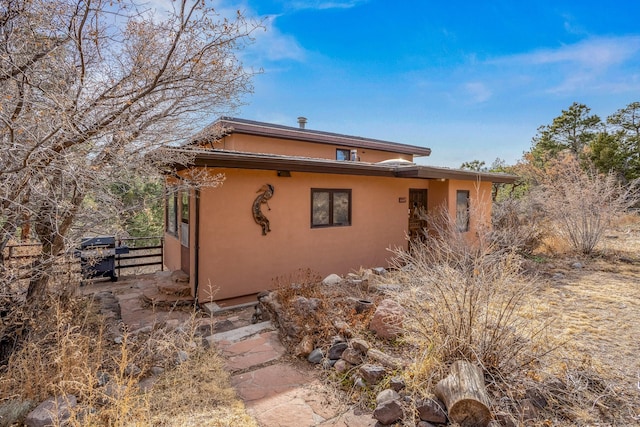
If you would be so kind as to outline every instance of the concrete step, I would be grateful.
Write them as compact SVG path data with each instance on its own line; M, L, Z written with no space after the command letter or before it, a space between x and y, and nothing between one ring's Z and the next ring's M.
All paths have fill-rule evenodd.
M275 329L269 320L231 330L214 334L207 337L206 338L213 347L216 343L224 341L231 342L236 342L252 336L264 331Z

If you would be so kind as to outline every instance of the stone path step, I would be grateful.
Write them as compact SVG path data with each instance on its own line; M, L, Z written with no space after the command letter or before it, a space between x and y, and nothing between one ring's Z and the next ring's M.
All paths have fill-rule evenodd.
M261 323L252 324L227 331L214 334L206 338L212 345L221 342L236 342L247 338L260 332L267 330L274 330L274 328L270 321L260 322Z
M226 362L226 368L232 373L231 384L244 402L248 412L253 416L261 427L373 427L376 423L370 414L357 414L340 401L336 393L329 389L320 381L312 368L291 362L285 358L286 350L279 340L277 331L268 321L214 334L206 338L211 345L219 349Z

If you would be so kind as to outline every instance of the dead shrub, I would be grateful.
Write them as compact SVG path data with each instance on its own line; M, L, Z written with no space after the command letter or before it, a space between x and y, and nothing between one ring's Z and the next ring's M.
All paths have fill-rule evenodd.
M0 337L12 336L16 339L4 366L0 367L0 396L9 397L17 403L12 406L21 409L12 422L18 423L29 412L22 407L27 404L31 407L52 396L75 395L78 402L67 425L76 426L185 425L255 425L245 412L242 404L238 401L215 351L205 351L198 343L197 327L203 323L192 316L191 321L174 328L159 322L147 330L132 334L124 331L119 344L108 334L104 319L92 300L57 293L48 295L41 305L34 307L22 303L13 305L10 311L3 314L0 324ZM164 372L156 379L162 386L144 393L138 383L149 375L152 367L164 368ZM179 424L172 423L173 416L181 420ZM188 402L197 402L198 406L185 406ZM190 421L189 415L198 413L198 417ZM207 364L198 368L197 363ZM185 415L177 417L181 410Z
M396 271L389 279L402 285L397 297L410 315L405 339L417 348L419 357L415 361L412 374L414 381L427 385L440 375L443 366L457 359L463 359L482 364L486 373L499 377L506 377L525 368L534 363L549 350L543 341L547 323L537 323L534 308L530 306L528 296L537 286L536 281L522 273L522 258L517 252L497 245L482 238L472 242L455 228L453 221L440 221L442 225L427 236L423 242L414 244L409 252L398 250L394 251Z
M591 254L603 235L606 229L615 217L621 214L640 201L640 179L623 186L612 173L603 175L596 172L584 170L575 155L567 154L549 163L541 177L540 185L534 188L529 196L542 205L550 220L555 233L570 244L574 250L583 254Z
M539 248L546 235L544 206L525 196L524 198L507 198L495 203L492 210L492 228L489 232L489 239L501 249L510 249L525 255L529 255Z

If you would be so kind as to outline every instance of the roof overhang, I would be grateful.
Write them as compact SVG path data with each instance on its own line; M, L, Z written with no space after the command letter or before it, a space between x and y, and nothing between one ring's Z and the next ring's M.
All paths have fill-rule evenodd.
M513 183L518 176L496 173L489 173L416 165L388 165L371 163L288 156L217 150L168 149L179 151L192 157L189 165L174 165L179 171L192 167L203 167L284 171L352 175L376 176L406 178L485 181L497 183Z

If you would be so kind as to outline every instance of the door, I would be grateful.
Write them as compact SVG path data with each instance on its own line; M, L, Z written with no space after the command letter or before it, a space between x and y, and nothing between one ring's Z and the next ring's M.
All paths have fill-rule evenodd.
M425 240L424 230L427 225L426 217L427 211L427 189L409 189L409 220L408 231L410 242Z
M181 269L185 274L190 274L190 261L189 238L189 223L190 203L188 191L182 191L180 199L181 205L180 237L181 249Z

